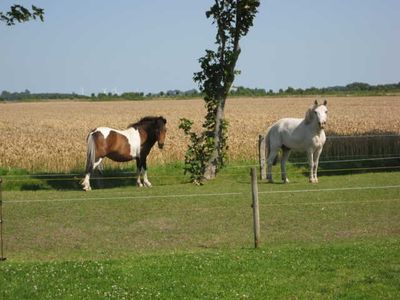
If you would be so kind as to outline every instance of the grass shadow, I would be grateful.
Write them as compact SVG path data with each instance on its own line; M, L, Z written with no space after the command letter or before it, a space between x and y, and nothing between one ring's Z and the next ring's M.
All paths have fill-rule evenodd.
M63 190L67 191L78 190L83 190L80 183L84 176L83 172L71 172L70 174L62 173L48 173L44 172L32 174L25 170L19 169L0 169L0 176L3 180L2 189L7 190L33 191L44 190ZM135 187L137 178L136 173L131 170L125 169L117 169L107 168L100 173L96 170L91 176L90 182L93 189L106 189L126 187ZM150 181L155 185L167 185L179 183L187 183L188 179L184 175L180 164L172 164L163 166L156 166L148 171L148 176Z

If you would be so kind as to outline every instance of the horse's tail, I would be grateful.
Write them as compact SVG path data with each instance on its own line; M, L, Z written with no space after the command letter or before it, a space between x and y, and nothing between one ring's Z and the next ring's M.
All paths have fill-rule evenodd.
M270 139L271 129L273 128L269 128L265 138L265 156L268 160L268 158L270 151ZM277 165L276 164L278 160L278 155L274 156L273 165Z
M94 133L90 132L87 138L87 150L86 169L86 173L89 173L93 171L93 169L95 162L96 149L93 134Z

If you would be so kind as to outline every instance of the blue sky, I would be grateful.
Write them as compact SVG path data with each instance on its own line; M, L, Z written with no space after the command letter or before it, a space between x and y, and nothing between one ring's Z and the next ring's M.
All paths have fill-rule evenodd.
M150 1L120 0L111 1L81 0L56 1L52 0L22 1L0 1L0 11L6 11L14 2L29 6L33 4L45 9L45 22L30 22L10 27L0 24L0 90L17 91L28 89L32 92L73 92L84 93L141 91L146 92L157 92L172 89L188 90L197 87L192 79L193 73L200 70L198 60L207 48L214 49L215 28L205 16L205 12L214 1L208 0L154 0ZM278 90L290 86L296 88L318 87L342 85L357 81L373 84L400 82L400 0L262 0L254 26L241 42L242 52L237 66L242 72L236 79L234 85Z

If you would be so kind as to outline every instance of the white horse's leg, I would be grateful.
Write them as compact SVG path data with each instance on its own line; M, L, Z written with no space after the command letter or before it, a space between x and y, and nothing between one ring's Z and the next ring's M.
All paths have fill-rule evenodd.
M85 191L89 191L91 190L90 181L91 172L93 172L101 163L103 159L104 158L98 158L100 159L96 162L95 162L91 171L86 173L84 178L81 184L82 184L84 192Z
M314 182L317 183L318 183L317 171L318 169L320 155L322 151L322 148L319 148L315 151L314 156L314 171L313 169L314 173Z
M286 162L288 159L290 152L291 151L287 148L282 148L283 153L281 161L281 176L283 183L289 183L289 181L287 177L286 168Z
M313 152L312 150L308 150L307 152L308 162L309 160L310 173L309 182L311 183L315 183L314 172L314 165Z
M275 158L277 155L277 149L273 149L271 148L268 156L267 163L267 179L269 183L273 183L272 170L272 166L274 162Z
M141 182L142 172L143 169L142 168L138 168L137 171L137 180L136 182L138 187L143 187L142 180Z
M83 186L83 190L85 191L89 191L91 190L90 181L90 172L85 174L85 178L83 180L81 184Z
M144 186L149 187L153 186L152 185L148 179L147 175L147 171L145 168L143 171L143 180Z

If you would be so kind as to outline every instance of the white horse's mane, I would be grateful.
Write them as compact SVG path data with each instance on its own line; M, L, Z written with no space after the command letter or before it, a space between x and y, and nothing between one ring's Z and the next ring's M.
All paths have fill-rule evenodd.
M306 111L305 118L304 117L305 121L306 124L310 124L311 123L313 119L313 115L312 113L316 107L315 104L311 106L310 106L308 110Z

